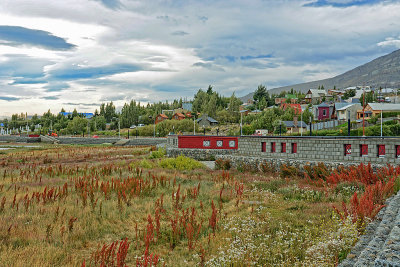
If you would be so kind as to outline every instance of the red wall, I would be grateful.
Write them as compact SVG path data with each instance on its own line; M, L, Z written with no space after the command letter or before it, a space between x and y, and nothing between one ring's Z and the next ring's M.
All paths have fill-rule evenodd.
M178 136L178 148L188 148L209 149L238 149L238 138L236 137L229 137L209 136ZM208 147L204 147L203 144L204 141L210 141L210 146ZM234 147L230 147L229 145L229 141L235 141L235 145ZM217 147L217 141L223 141L221 147Z

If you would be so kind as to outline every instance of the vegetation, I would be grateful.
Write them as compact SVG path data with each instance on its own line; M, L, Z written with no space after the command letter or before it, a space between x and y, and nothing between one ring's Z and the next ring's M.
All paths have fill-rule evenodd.
M362 165L332 172L322 164L307 169L304 173L284 165L278 173L273 165L266 163L260 165L257 172L253 172L251 166L242 166L242 173L231 169L230 161L220 162L225 170L207 171L200 163L185 157L167 159L162 156L164 152L153 147L69 146L42 146L35 148L22 148L4 151L0 156L0 262L7 266L48 265L99 266L186 266L200 265L211 266L244 265L283 266L332 266L345 256L363 230L365 225L380 209L384 200L400 187L399 179L400 169L389 167L373 172L370 166Z

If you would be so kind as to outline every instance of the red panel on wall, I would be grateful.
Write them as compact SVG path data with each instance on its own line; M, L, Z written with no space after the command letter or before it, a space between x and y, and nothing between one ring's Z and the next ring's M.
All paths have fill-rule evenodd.
M238 149L238 137L231 137L209 136L178 136L178 148L187 148L210 149Z

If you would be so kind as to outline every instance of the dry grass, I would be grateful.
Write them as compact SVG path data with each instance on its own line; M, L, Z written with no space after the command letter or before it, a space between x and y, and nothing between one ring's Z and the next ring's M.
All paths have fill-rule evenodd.
M328 237L329 229L342 229L344 224L332 214L332 204L339 205L342 200L348 201L351 195L340 191L317 186L301 178L281 178L277 175L252 173L242 173L235 171L212 171L201 168L185 171L181 167L192 162L180 159L178 168L172 163L166 168L160 167L163 159L150 159L151 147L65 146L46 146L39 149L17 149L0 155L0 263L5 266L82 266L99 266L103 263L107 266L148 266L155 263L162 266L227 265L259 265L274 266L303 265L334 265L340 256L356 238L350 233L346 242L336 242L337 246L332 255L324 255L316 242L324 238L343 239L348 237ZM308 249L321 252L318 259L309 256Z

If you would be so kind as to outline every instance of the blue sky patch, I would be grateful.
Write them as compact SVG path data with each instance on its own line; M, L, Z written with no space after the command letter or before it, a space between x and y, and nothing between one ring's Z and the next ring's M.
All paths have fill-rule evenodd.
M304 5L304 6L313 7L317 7L330 6L334 7L343 8L354 6L370 5L374 4L378 4L382 2L381 0L341 0L343 1L337 0L319 0L312 2Z
M99 67L79 68L75 67L70 68L54 70L54 71L50 73L51 79L64 80L89 79L98 78L102 77L121 73L132 72L137 72L143 69L137 65L131 64L114 64L110 65Z
M19 46L26 45L35 46L51 50L68 50L72 49L76 46L69 43L64 39L53 35L49 32L44 31L25 28L24 27L14 26L0 25L0 40L11 46Z

